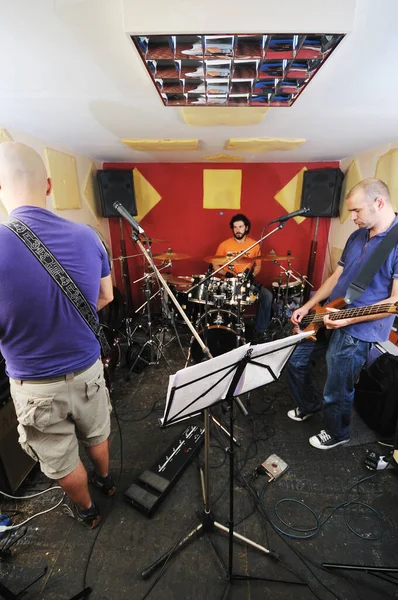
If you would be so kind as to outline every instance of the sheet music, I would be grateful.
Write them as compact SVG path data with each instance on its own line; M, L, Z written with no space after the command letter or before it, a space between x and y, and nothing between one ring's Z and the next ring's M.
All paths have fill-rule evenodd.
M234 377L238 363L243 360L248 350L252 350L250 361L254 361L259 364L248 363L242 376L235 390L235 396L275 381L269 370L261 365L268 365L277 379L297 343L315 333L310 331L263 344L254 345L246 344L214 358L178 371L169 377L169 381L164 416L161 422L166 425L188 418L217 403L225 398Z

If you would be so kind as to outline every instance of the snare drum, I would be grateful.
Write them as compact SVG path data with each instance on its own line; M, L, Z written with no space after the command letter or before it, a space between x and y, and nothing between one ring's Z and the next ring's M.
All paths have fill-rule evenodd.
M207 327L206 324L206 315L202 315L199 319L196 327L200 336L208 348L213 357L218 356L235 348L245 343L244 336L244 324L240 321L240 328L242 332L242 337L238 337L237 331L239 322L236 314L231 311L223 309L214 309L207 312ZM196 339L193 339L191 346L191 355L194 362L201 362L205 356L201 348Z
M274 297L278 298L286 298L291 299L301 295L301 291L302 286L301 282L297 281L292 281L287 284L287 295L286 292L286 283L283 284L278 282L273 282L272 285Z
M188 300L195 303L213 305L216 303L214 295L215 296L219 295L220 285L222 281L219 277L211 277L208 281L199 285L188 294ZM193 277L193 281L192 285L196 285L200 280L207 276L203 274L197 274L192 276ZM205 292L207 287L207 293Z

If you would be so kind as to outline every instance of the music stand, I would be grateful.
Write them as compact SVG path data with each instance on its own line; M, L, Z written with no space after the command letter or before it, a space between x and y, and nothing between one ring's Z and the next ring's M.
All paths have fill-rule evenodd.
M229 556L227 576L227 587L222 598L226 598L231 581L252 579L252 577L233 575L233 538L238 539L265 554L277 558L274 552L239 534L234 531L234 499L233 495L234 457L233 432L234 414L234 397L277 380L282 370L298 342L314 334L311 332L304 332L282 339L253 346L246 344L210 360L181 370L170 377L162 426L167 426L184 420L208 409L212 406L225 401L229 403L230 422L229 437L230 441L229 454L229 528L216 521L205 499L209 497L209 471L208 456L205 452L204 471L204 482L202 476L202 486L207 490L204 496L205 504L202 516L202 522L182 539L180 543L162 556L141 573L145 580L159 567L166 563L171 555L182 549L196 535L216 529L229 534ZM297 583L288 580L284 583Z

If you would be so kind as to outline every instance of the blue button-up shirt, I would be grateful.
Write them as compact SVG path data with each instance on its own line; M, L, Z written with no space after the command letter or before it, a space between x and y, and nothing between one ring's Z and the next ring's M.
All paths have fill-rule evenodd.
M345 296L349 285L357 276L362 267L393 226L398 223L398 214L389 229L369 239L369 230L361 228L352 233L347 241L340 260L338 264L344 269L331 295L330 300ZM398 278L398 244L390 252L388 256L365 291L346 308L351 308L370 305L380 302L389 297L391 293L393 280ZM389 317L378 320L358 323L345 327L345 331L354 337L364 341L375 342L387 340L394 320L394 314Z

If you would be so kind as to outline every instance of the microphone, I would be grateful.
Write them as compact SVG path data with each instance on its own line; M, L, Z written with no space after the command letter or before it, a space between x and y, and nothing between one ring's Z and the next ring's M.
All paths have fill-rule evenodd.
M119 201L115 201L113 204L114 209L120 213L131 225L136 233L140 234L144 234L145 233L141 226L139 224L130 214Z
M271 221L269 224L271 224L279 222L283 222L291 218L305 214L309 212L309 208L307 206L306 208L302 208L293 212L289 213Z

